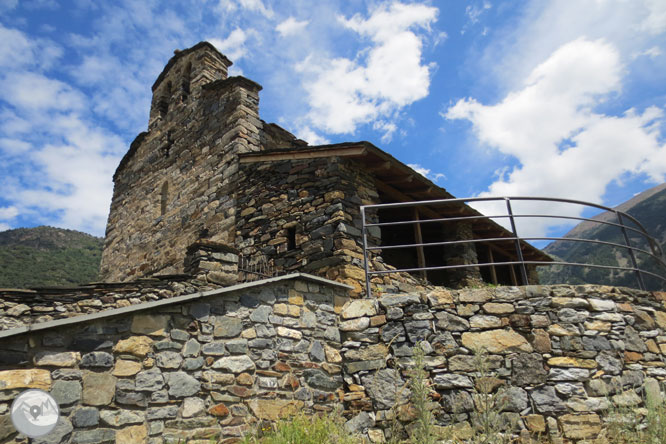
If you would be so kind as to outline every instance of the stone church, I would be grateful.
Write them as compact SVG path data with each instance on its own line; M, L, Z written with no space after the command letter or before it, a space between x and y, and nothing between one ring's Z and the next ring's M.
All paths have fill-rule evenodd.
M372 144L364 142L311 146L277 125L264 122L259 115L260 85L244 77L228 77L227 71L232 62L205 41L188 49L176 52L152 86L153 94L148 129L137 136L117 168L101 267L101 278L106 281L129 281L144 277L193 273L219 285L235 283L239 256L245 265L266 264L271 273L308 272L352 285L360 295L364 275L360 205L453 198L451 194ZM410 251L386 250L372 257L370 265L373 269L515 261L515 243L507 240L506 245L477 243ZM468 222L422 224L417 233L411 224L369 229L370 245L391 245L508 236L512 234L488 219ZM453 272L429 271L420 275L434 284L457 287L481 280L497 283L517 284L514 266L500 265ZM461 202L445 206L384 210L370 216L376 222L468 216L480 214ZM526 260L550 260L544 253L524 244ZM212 256L232 258L226 264L211 260Z

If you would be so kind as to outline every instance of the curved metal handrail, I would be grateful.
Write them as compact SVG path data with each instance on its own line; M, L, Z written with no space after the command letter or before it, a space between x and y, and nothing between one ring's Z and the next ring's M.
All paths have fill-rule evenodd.
M663 252L658 243L637 219L627 213L601 205L578 200L540 197L515 196L517 197L482 197L460 198L368 205L361 206L363 244L367 291L370 295L370 276L390 273L453 269L509 265L519 265L523 284L528 284L526 265L555 265L628 271L635 272L639 288L645 290L643 275L651 276L666 282L666 264L663 259ZM375 271L369 270L368 251L454 245L484 243L488 244L508 241L514 243L518 260L512 261L426 267L427 266ZM379 246L368 246L368 228L375 227L467 221L481 219L487 220L502 219L509 219L512 236L485 238ZM532 261L524 259L522 242L531 241L542 241L544 240L589 243L614 247L622 249L628 253L632 266L617 266L559 261ZM588 221L596 224L612 226L620 229L624 243L611 242L592 239L557 237L520 237L517 232L515 220L525 218L554 218L558 219ZM441 205L492 201L502 201L506 203L507 214L496 214L488 216L479 213L474 215L386 222L366 223L366 211L393 208L426 206L433 207ZM514 214L511 201L541 201L573 204L600 209L615 214L617 222L583 217L547 214ZM639 268L635 253L646 255L655 260L665 271L664 276ZM648 243L650 251L632 245L628 232L638 234ZM626 225L625 220L630 221L635 227Z

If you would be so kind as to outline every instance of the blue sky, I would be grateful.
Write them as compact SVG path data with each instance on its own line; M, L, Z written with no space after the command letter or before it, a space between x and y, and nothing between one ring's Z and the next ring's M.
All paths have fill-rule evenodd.
M666 103L666 2L660 0L505 1L501 0L399 1L206 0L186 1L0 0L0 230L46 224L103 235L111 197L113 172L135 135L147 127L151 85L174 51L207 39L234 62L231 74L245 76L263 85L260 107L263 120L275 122L313 144L369 140L457 196L496 195L556 196L590 201L613 206L665 180L664 111ZM523 227L522 235L546 234L556 229L545 222ZM550 206L528 209L579 215L580 210Z

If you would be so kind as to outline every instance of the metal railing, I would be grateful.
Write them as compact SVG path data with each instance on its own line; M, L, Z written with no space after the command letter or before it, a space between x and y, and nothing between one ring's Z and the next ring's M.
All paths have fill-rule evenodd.
M526 286L529 282L527 265L551 266L555 265L629 271L634 273L640 290L646 290L644 275L650 276L666 282L666 266L660 246L654 238L649 235L641 223L629 214L601 205L576 200L540 197L478 197L367 205L361 206L362 232L367 295L371 294L371 276L402 272L426 272L430 270L443 270L503 266L519 266L522 284ZM513 241L516 260L456 265L423 266L382 270L370 270L368 252L395 249L422 248L437 246L448 246L483 243L488 244ZM447 241L410 243L397 245L368 246L368 231L373 227L380 227L403 225L418 225L436 223L489 220L508 219L510 227L506 237L481 238ZM561 241L598 244L618 248L627 252L631 266L593 264L559 261L525 260L523 252L528 246L527 241ZM586 221L619 228L623 243L612 242L593 239L554 237L519 237L515 220L526 218L550 218L566 220ZM469 202L494 202L505 202L507 214L483 215L470 209L474 215L425 219L408 220L368 223L368 211L376 211L394 208L409 208L428 207L432 209L444 205L463 205ZM582 217L546 214L516 214L512 205L512 201L552 202L579 205L604 210L614 214L617 222ZM637 260L636 253L647 255L655 260L664 271L662 275L640 268ZM629 234L638 235L649 245L649 251L633 245ZM625 221L630 222L636 226L628 226ZM497 232L503 229L497 224Z
M279 274L273 264L267 260L266 256L262 255L257 255L250 257L242 255L239 255L238 270L238 282L241 283L254 281L274 277Z

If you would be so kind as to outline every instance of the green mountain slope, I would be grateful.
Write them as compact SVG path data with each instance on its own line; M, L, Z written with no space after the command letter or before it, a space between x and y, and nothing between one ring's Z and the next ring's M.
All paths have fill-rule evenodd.
M657 241L662 250L666 251L666 184L662 184L638 195L615 208L636 218ZM631 260L626 249L622 248L588 243L565 241L555 241L543 250L554 257L570 262L618 266L631 266ZM591 283L633 287L638 289L638 283L634 272L574 267L543 267L540 271L540 279L543 284L564 283ZM624 244L624 236L618 227L586 221L578 225L563 237L591 239ZM646 254L635 253L640 268L666 277L666 270L653 258ZM650 251L649 243L637 233L628 230L631 245ZM646 275L644 279L648 288L654 290L666 290L666 282ZM604 212L593 219L611 222L617 222L615 214L611 212ZM624 221L628 226L635 227L630 221Z
M47 286L71 286L95 281L98 276L103 240L82 232L43 226L33 228L21 228L0 232L0 288L25 288Z

